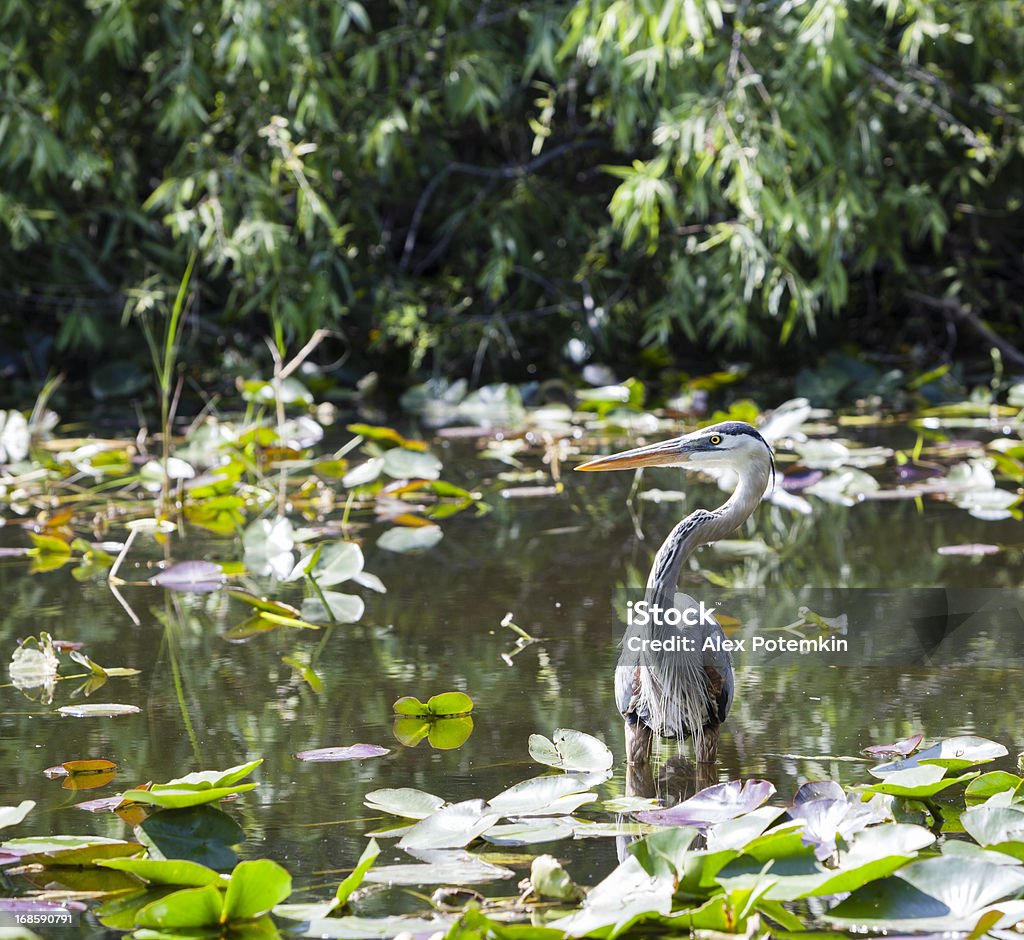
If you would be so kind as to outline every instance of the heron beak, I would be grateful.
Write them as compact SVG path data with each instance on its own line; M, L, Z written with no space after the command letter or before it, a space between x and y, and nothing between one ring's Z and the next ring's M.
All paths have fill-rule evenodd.
M671 440L652 444L589 461L573 468L579 471L595 471L620 470L651 466L675 466L689 460L692 451L685 439L678 438Z

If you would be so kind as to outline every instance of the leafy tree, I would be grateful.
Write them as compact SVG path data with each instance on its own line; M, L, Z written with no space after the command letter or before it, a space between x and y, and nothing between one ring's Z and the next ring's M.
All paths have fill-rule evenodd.
M781 338L800 348L817 330L836 328L882 346L964 322L1016 355L1011 343L992 331L1020 327L1022 150L1020 89L1024 3L1014 0L603 0L521 3L198 0L188 5L129 0L0 2L0 204L2 292L9 330L31 312L77 349L109 343L120 316L168 306L190 252L198 249L205 327L303 338L322 325L340 329L354 348L383 363L455 367L475 375L509 357L550 366L571 337L580 353L622 358L684 338L691 350L773 349Z

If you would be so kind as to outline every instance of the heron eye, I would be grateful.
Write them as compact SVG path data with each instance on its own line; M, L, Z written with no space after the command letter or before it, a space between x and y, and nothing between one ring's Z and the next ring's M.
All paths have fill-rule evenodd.
M716 434L709 437L709 444L716 445L720 444L722 439L720 435Z

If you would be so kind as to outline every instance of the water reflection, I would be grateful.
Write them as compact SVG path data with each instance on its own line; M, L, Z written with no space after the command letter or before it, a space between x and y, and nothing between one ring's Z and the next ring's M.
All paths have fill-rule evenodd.
M573 727L601 737L614 750L620 771L601 794L618 796L641 782L627 765L622 722L608 684L619 655L619 590L642 590L657 544L679 517L679 506L638 503L642 542L624 510L631 480L600 477L550 499L511 501L488 497L494 508L487 516L446 520L444 540L423 556L396 556L375 549L372 529L364 542L368 566L388 585L387 595L367 595L364 619L325 634L281 630L236 646L222 638L248 611L222 592L167 600L157 588L126 586L122 590L141 620L135 628L101 581L76 581L64 569L28 576L21 561L0 562L0 648L8 661L20 638L47 631L56 638L83 641L95 662L142 669L139 677L111 680L99 694L103 700L138 705L142 714L112 719L61 719L52 708L68 703L71 683L58 682L52 707L30 702L10 687L0 697L0 756L7 770L5 803L34 798L40 805L17 830L17 835L74 832L124 838L125 825L112 814L91 815L70 808L81 798L42 777L43 769L74 758L107 757L121 769L107 795L134 784L263 757L258 789L227 809L246 829L243 857L269 857L288 865L301 885L338 883L328 871L350 869L381 819L362 805L365 792L382 787L417 787L452 801L485 797L537 772L526 754L529 734ZM1020 749L1020 727L1012 707L1024 678L1021 627L1006 610L960 641L958 631L928 629L915 659L897 657L907 637L907 614L880 608L863 636L886 657L872 660L755 660L746 652L735 655L736 697L720 739L716 780L758 776L772 781L786 799L807 778L864 781L866 763L856 759L862 747L923 732L929 739L974 732ZM698 599L708 586L802 588L1018 587L1024 580L1019 549L980 559L939 556L937 546L964 542L1018 543L1019 523L979 521L947 504L869 503L850 508L816 502L813 516L795 516L771 505L756 511L756 532L770 551L738 558L707 548L681 574L681 587ZM427 696L450 689L467 691L475 700L473 734L461 749L405 748L393 738L391 704L402 695ZM616 855L610 840L573 840L544 847L565 859L575 879L586 884L607 873ZM361 742L391 746L392 754L371 761L315 766L292 758L300 750ZM446 476L490 493L496 467L466 450L447 454ZM706 782L679 760L644 781L662 799L682 798ZM181 557L237 558L233 539L203 538L181 548ZM317 694L283 658L315 651L324 689ZM544 640L503 661L515 638L500 622L508 611L525 631ZM718 490L699 484L687 487L688 506L718 504ZM796 610L760 612L764 625L785 626ZM678 486L678 472L666 471L649 483ZM381 864L404 860L386 841ZM297 601L300 587L274 591L283 601ZM22 535L8 528L0 536L9 545ZM839 603L824 605L819 613L838 614ZM753 619L743 612L740 636Z

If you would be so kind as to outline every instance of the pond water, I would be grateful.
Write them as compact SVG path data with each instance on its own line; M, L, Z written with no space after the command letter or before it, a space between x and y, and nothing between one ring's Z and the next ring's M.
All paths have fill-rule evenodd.
M127 839L132 831L115 815L83 813L72 804L199 769L227 767L262 756L257 789L226 807L247 832L241 855L277 859L295 875L298 901L322 897L356 861L370 832L389 821L363 807L364 793L380 787L417 787L453 801L490 796L543 770L526 753L529 734L573 727L603 739L615 753L616 773L600 792L607 797L626 792L622 725L612 695L618 591L643 585L653 554L676 520L698 506L714 507L724 496L715 486L669 470L647 471L643 487L686 491L685 503L630 499L633 474L567 475L562 493L528 500L499 496L501 464L481 458L470 441L434 442L448 481L482 492L490 512L465 511L443 522L444 539L420 555L398 555L375 547L379 524L362 531L367 569L382 578L387 594L362 591L367 609L360 622L320 632L281 629L241 644L225 642L223 631L247 617L247 609L224 593L172 594L150 586L124 586L121 593L141 622L134 626L101 578L79 582L66 567L29 576L24 559L4 559L0 569L0 646L9 656L19 639L45 630L57 638L82 642L95 662L141 669L137 678L113 679L89 700L136 704L141 713L110 719L61 718L54 707L68 703L75 682L59 682L52 705L41 705L8 685L2 692L0 747L6 769L2 803L38 802L16 835L80 833ZM865 500L850 508L807 496L814 512L805 516L764 502L738 538L761 536L772 551L738 558L711 548L702 550L681 583L691 594L707 588L706 573L731 585L793 591L809 587L871 590L901 600L874 623L850 623L848 656L736 657L737 695L719 746L718 780L760 776L773 782L784 800L805 779L866 780L867 761L855 760L863 747L922 733L930 740L971 731L1004 743L1014 756L1024 745L1015 707L1024 678L1020 615L1009 609L1022 579L1021 551L1011 547L989 557L940 556L942 545L970 543L1021 544L1018 521L984 521L940 500ZM403 747L393 737L391 704L402 695L427 696L450 689L464 690L475 700L473 735L455 751ZM578 882L591 885L615 865L615 839L589 839L528 846L522 852L557 854ZM71 792L43 777L44 769L70 759L103 757L118 763L117 779L99 791ZM942 589L941 610L952 616L918 655L898 653L910 626L898 614L936 597L910 588ZM300 750L360 742L391 747L384 758L340 763L303 763L293 756ZM236 559L238 543L192 531L173 547L174 558ZM954 589L996 590L1005 612L957 634L975 597ZM142 580L163 552L150 538L140 540L120 575ZM313 655L324 687L318 695L283 658L299 651ZM517 636L500 623L509 611L521 628L542 639L505 663ZM393 891L375 904L383 914L422 904ZM897 426L884 439L892 446L913 447L913 432ZM0 533L3 546L27 544L21 529L10 525ZM379 863L410 860L387 840ZM302 589L291 584L274 590L274 597L295 603ZM481 890L513 894L514 881ZM509 863L523 877L530 866L522 860ZM540 458L526 456L527 469L541 469Z

